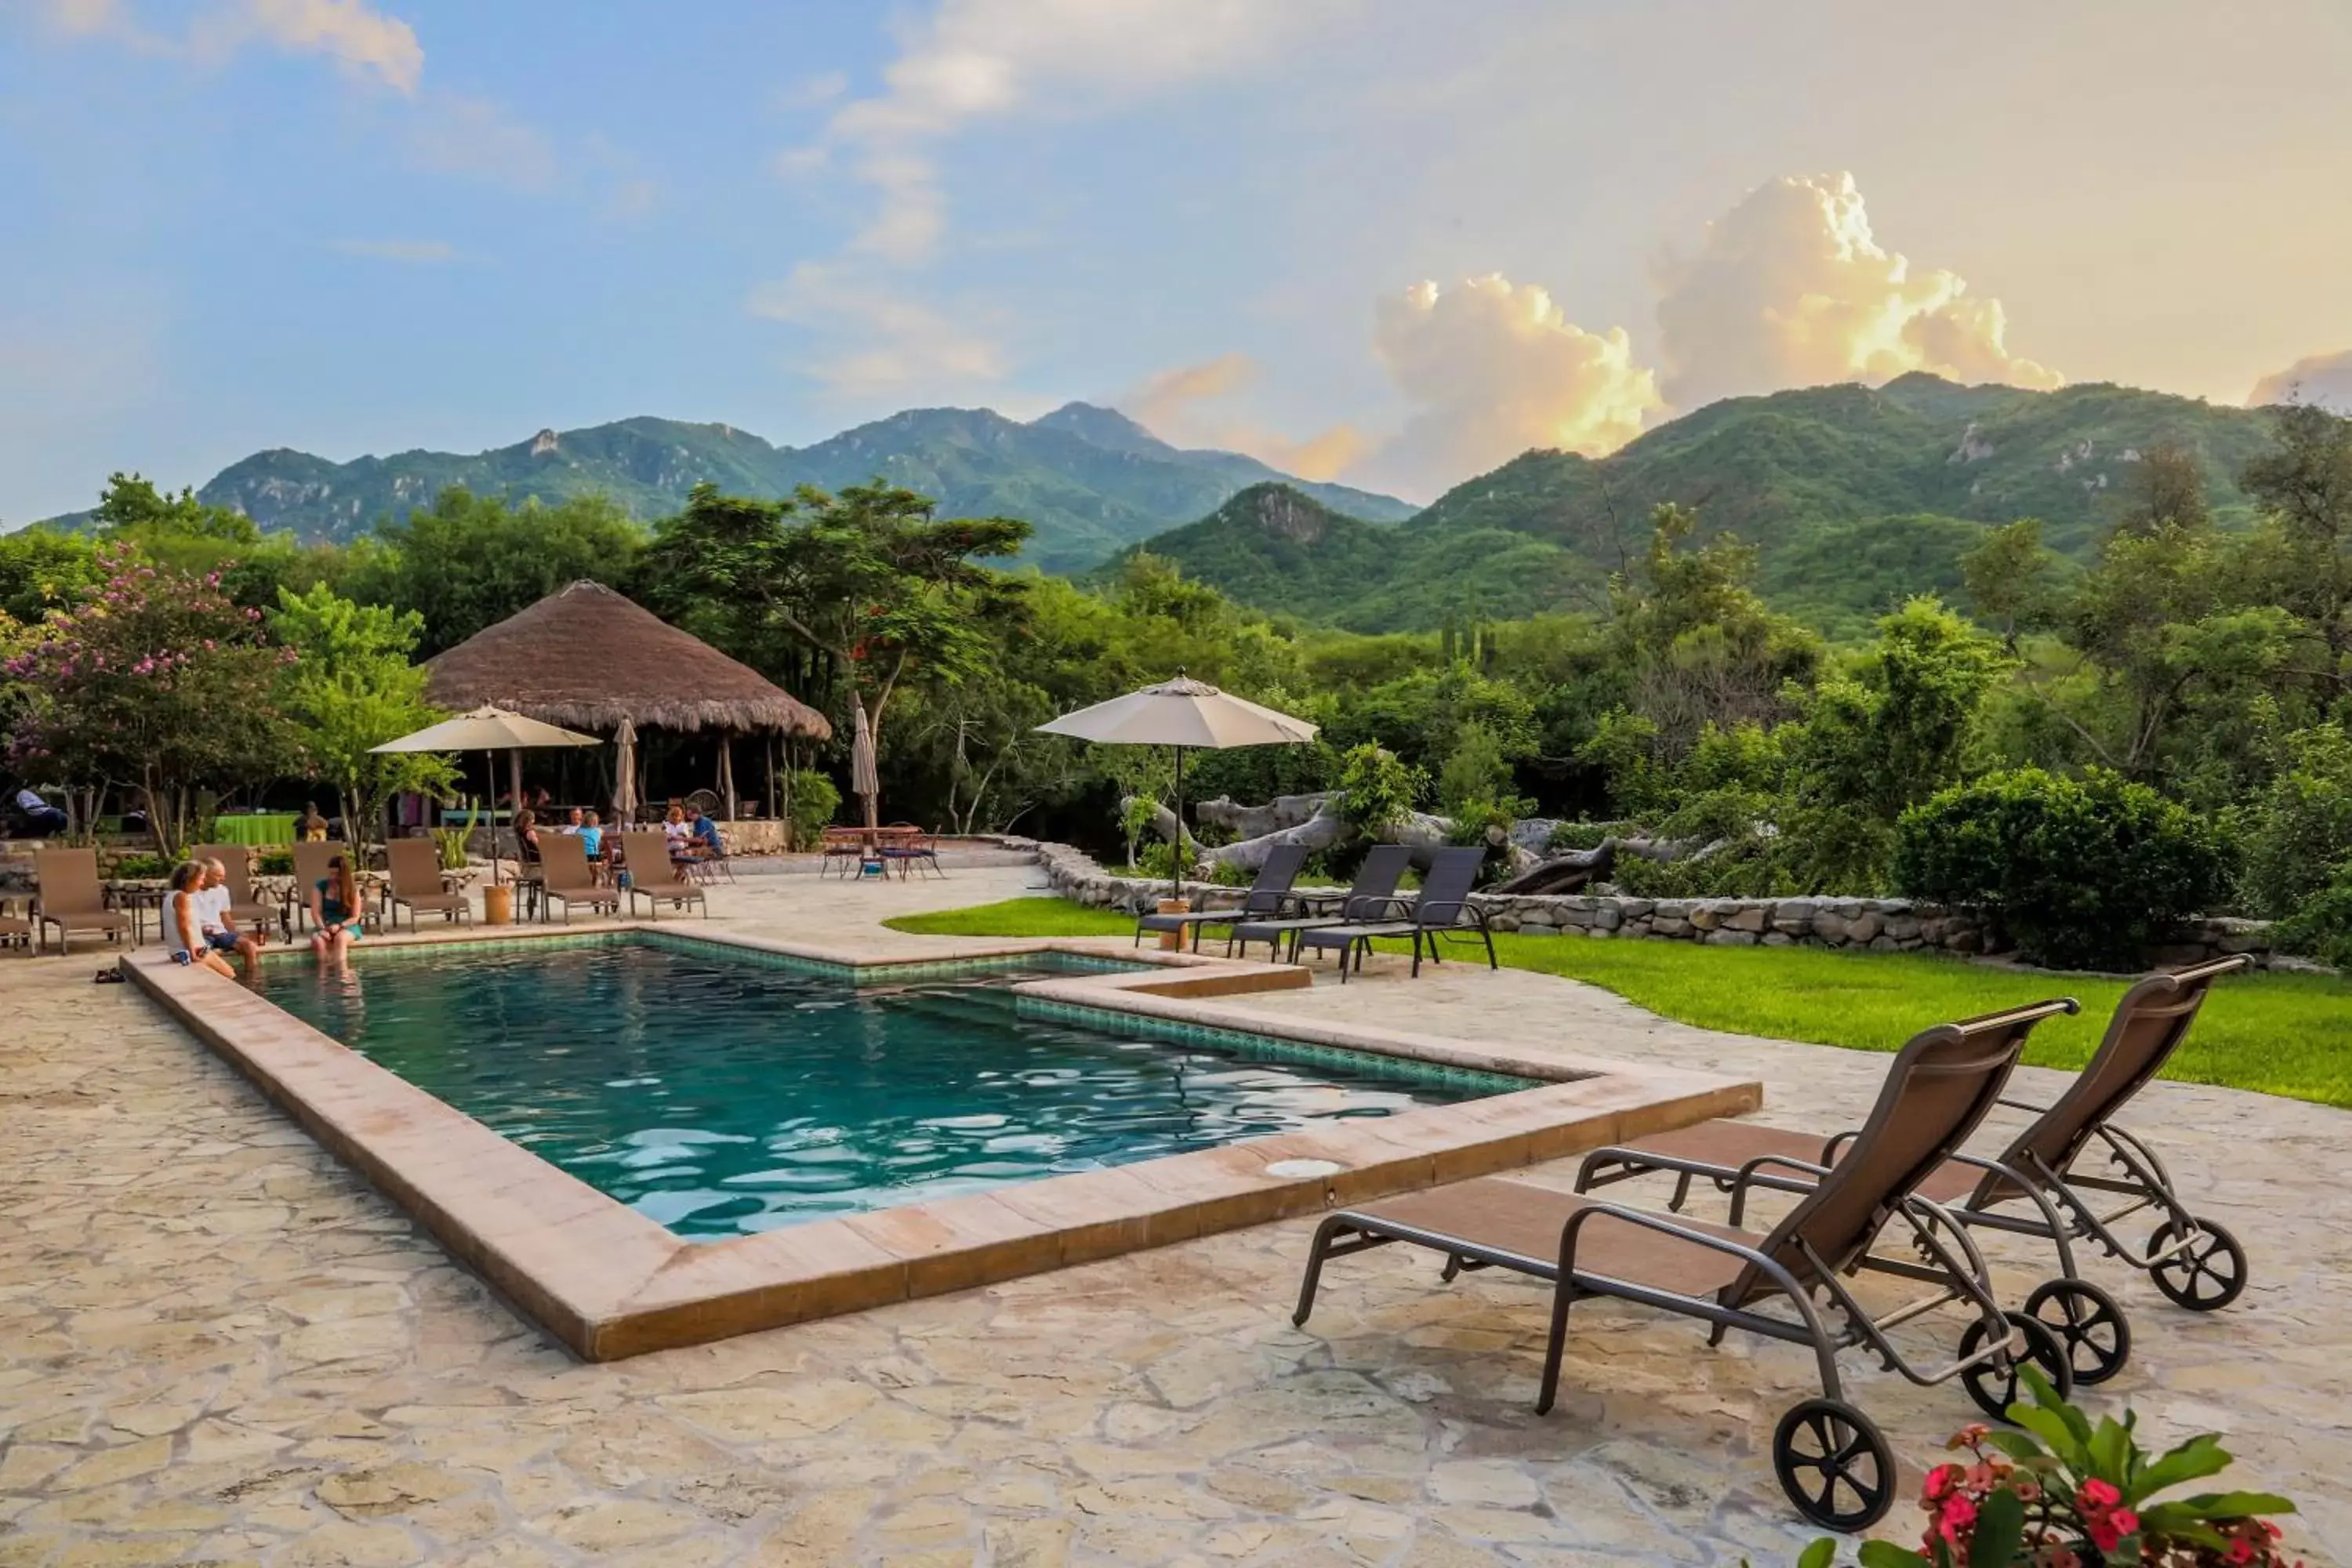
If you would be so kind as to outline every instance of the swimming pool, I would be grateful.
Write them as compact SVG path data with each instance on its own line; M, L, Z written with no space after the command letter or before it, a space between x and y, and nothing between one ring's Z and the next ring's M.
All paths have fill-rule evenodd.
M1024 968L903 968L861 983L834 972L683 941L612 938L362 953L343 979L293 963L268 968L268 999L400 1077L682 1237L710 1240L1158 1157L1339 1120L1381 1117L1527 1087L1524 1083L1352 1053L1304 1050L1229 1031L1175 1031L1022 1005L1010 985L1075 962L1044 957Z

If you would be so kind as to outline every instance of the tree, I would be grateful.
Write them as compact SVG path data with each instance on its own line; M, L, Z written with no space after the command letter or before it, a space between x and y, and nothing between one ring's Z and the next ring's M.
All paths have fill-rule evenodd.
M427 655L444 650L577 580L589 579L616 587L628 580L644 541L644 531L615 505L601 497L574 498L551 506L530 501L517 509L454 487L439 492L431 507L377 528L383 548L355 556L342 587L353 598L416 613L423 620L418 645Z
M53 778L90 788L123 782L136 786L163 853L176 854L187 841L197 790L253 784L282 773L294 756L294 735L276 700L281 670L294 654L264 643L259 611L234 604L215 574L202 578L145 563L119 545L100 555L110 575L89 603L49 617L34 646L8 663L5 673L31 688L31 705L11 747L17 765L45 764Z
M2270 599L2304 619L2326 649L2326 677L2339 692L2352 684L2352 419L2315 405L2286 405L2276 410L2277 448L2246 465L2240 484L2263 510L2268 530Z
M1961 568L1965 588L1978 613L2000 631L2007 651L2016 653L2021 632L2048 626L2055 606L2053 582L2059 558L2043 545L2040 520L2026 517L1990 531L1983 541L1962 556Z
M2198 531L2210 526L2211 519L2201 461L2190 448L2175 442L2161 442L2147 448L2134 469L2112 532L2119 534L2152 535L2170 527Z
M435 722L444 715L425 700L426 671L408 662L422 628L421 616L345 600L322 583L302 595L281 590L279 606L269 620L278 639L299 656L286 680L286 705L296 727L308 775L333 785L354 849L364 849L392 795L411 792L437 795L453 786L457 774L447 759L433 753L373 753L373 747Z
M52 609L68 609L82 602L105 581L108 574L99 558L96 542L86 535L31 528L0 535L0 612L28 626L39 623Z

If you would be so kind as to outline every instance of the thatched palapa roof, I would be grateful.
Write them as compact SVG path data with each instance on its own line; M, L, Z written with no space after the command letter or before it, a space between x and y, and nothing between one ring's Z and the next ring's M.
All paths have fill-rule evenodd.
M564 727L611 731L625 719L638 726L675 731L785 731L824 740L832 734L828 720L756 672L598 583L577 581L427 661L429 700L457 710L488 703Z

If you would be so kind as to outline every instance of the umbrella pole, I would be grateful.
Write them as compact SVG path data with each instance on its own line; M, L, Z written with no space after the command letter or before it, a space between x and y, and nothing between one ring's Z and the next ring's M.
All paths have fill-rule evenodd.
M1174 782L1175 812L1177 833L1171 848L1172 898L1182 899L1182 859L1184 849L1185 828L1182 817L1183 797L1183 746L1174 747L1175 766Z
M495 818L496 771L495 753L486 749L486 813L489 816L490 838L492 856L493 885L499 885L501 880L499 854Z

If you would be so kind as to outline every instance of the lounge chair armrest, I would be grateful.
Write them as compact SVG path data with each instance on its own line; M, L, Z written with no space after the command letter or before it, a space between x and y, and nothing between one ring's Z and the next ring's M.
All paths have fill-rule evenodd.
M1784 1155L1767 1153L1753 1157L1738 1167L1728 1190L1737 1196L1759 1179L1768 1167L1782 1167L1803 1172L1820 1178L1831 1174L1831 1167L1826 1164L1805 1161Z
M1741 1258L1765 1271L1794 1299L1803 1296L1793 1277L1778 1261L1758 1248L1695 1228L1671 1216L1625 1205L1596 1202L1579 1208L1563 1225L1559 1266L1563 1282L1572 1274L1576 1243L1583 1225L1604 1215Z
M1824 1143L1823 1161L1834 1164L1843 1148L1859 1136L1860 1129L1849 1129L1834 1135Z

